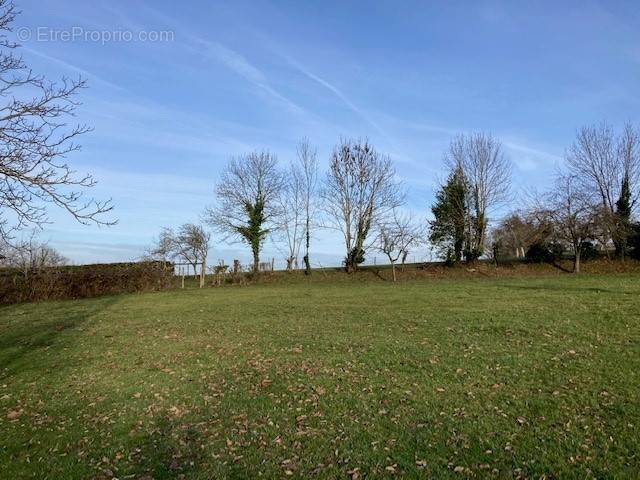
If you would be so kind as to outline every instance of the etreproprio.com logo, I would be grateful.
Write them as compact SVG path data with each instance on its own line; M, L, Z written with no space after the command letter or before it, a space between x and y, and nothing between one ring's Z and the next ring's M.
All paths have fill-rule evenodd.
M25 27L21 27L16 30L16 34L18 41L23 42L33 41L40 42L90 42L104 44L115 42L169 42L174 41L175 35L173 30L141 30L137 31L120 29L114 30L103 30L89 29L79 26L74 26L69 28L63 29L41 26L35 28Z

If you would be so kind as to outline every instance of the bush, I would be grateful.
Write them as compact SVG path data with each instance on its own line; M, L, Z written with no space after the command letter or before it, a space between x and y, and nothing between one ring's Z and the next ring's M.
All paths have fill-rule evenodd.
M545 245L541 243L533 243L528 249L525 255L526 263L549 263L553 261L555 257L554 253Z
M629 246L630 254L631 257L637 260L640 260L640 223L633 224L628 246Z
M588 241L581 242L581 258L584 260L592 260L598 257L599 255L598 251L593 243Z
M551 243L548 247L551 253L552 257L551 261L554 261L562 259L565 252L565 247L560 243Z
M138 263L124 263L55 267L26 271L15 269L0 270L0 304L6 304L55 299L72 299L92 297L109 294L162 290L171 288L173 284L173 265L162 262L140 262Z

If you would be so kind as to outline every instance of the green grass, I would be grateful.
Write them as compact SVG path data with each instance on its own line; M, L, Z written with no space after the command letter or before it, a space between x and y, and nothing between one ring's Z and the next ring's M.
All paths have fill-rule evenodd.
M0 478L196 478L271 478L275 477L368 478L400 476L430 478L636 478L640 467L640 274L517 279L418 280L399 284L386 282L298 283L181 291L0 307Z

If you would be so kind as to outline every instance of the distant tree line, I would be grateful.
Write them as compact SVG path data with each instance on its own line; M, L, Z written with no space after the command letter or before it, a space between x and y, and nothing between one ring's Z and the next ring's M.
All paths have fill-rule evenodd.
M319 174L317 151L305 138L298 144L296 157L285 169L279 166L276 156L267 151L257 151L231 159L224 169L215 190L215 203L205 209L201 219L225 240L238 241L249 247L253 258L252 271L258 273L263 243L270 237L284 245L287 270L294 270L302 265L306 274L310 274L312 262L310 249L311 239L316 229L327 228L340 232L344 242L344 268L353 273L365 259L365 254L372 250L384 253L393 265L395 279L395 263L399 260L403 265L410 250L425 240L420 228L412 217L399 211L405 204L405 193L389 157L380 153L365 139L341 139L332 152L328 170L322 180ZM202 263L206 256L210 238L202 226L187 224L180 228L181 235L166 227L149 252L152 258L171 260L180 259L195 266ZM193 251L200 252L197 258Z
M526 199L524 207L514 211L501 220L492 233L492 252L494 256L523 256L532 261L550 261L567 252L573 257L573 271L579 273L582 257L599 254L624 260L630 256L640 257L640 225L636 216L640 183L640 131L629 123L617 134L607 123L580 128L575 140L567 150L565 165L557 169L547 191L534 194Z
M400 182L391 159L365 139L340 139L329 156L327 171L321 175L316 147L306 138L298 144L295 157L284 169L270 151L253 151L229 160L214 190L214 201L201 215L201 222L163 229L148 256L166 263L178 261L200 271L200 285L204 285L208 254L212 245L210 228L221 240L242 242L251 250L253 272L260 270L262 248L269 237L281 246L288 271L302 267L310 275L313 262L311 239L321 227L338 232L343 242L343 264L346 271L354 273L372 252L381 253L391 262L394 280L396 263L404 264L410 252L422 245L431 245L448 264L515 257L535 261L550 261L569 254L574 260L573 271L579 272L583 257L598 254L624 259L640 255L640 229L637 212L640 177L640 132L629 123L618 132L606 124L582 127L566 151L566 160L550 178L549 189L517 199L511 187L512 165L499 140L487 132L455 136L444 155L445 178L436 189L428 221L408 215L405 186ZM69 154L79 149L78 138L90 130L87 126L69 124L79 104L76 95L86 86L83 78L52 81L33 73L16 51L20 47L8 38L17 13L11 1L0 0L0 161L0 265L24 269L59 265L64 259L50 247L31 238L24 240L24 231L35 231L49 223L48 208L54 205L84 224L114 225L111 202L85 198L83 193L97 183L91 175L77 174L65 160Z
M567 150L566 164L555 172L549 190L517 199L512 190L512 165L499 140L490 134L476 133L454 137L444 155L445 179L436 190L429 221L416 220L406 210L406 189L399 180L390 157L381 153L367 139L341 139L331 153L327 172L320 177L316 150L306 138L298 144L296 158L285 168L281 168L275 155L267 151L256 151L232 159L224 169L215 190L215 203L204 210L203 221L225 240L242 242L251 250L252 270L258 272L263 244L270 237L282 245L288 271L300 268L300 253L304 251L302 263L307 274L311 274L310 240L317 229L324 228L338 231L343 240L343 266L347 272L355 272L371 252L381 252L390 262L395 280L397 263L404 265L410 251L422 245L431 245L448 264L477 261L482 258L525 258L531 261L548 261L566 253L574 258L574 271L578 272L583 254L593 255L596 250L623 259L640 250L637 246L639 228L634 215L638 198L640 152L638 131L629 124L617 135L607 124L579 129L576 141ZM176 233L169 229L163 231L153 252L154 258L180 259L195 266L206 261L210 237L202 226L186 224ZM508 211L517 201L525 205L500 218L495 216L501 211Z

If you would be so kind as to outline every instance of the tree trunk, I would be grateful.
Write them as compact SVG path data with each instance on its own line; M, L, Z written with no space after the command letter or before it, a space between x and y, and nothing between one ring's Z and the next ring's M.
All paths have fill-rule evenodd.
M305 268L305 275L309 275L311 274L311 270L309 258L310 236L309 227L310 223L309 218L307 215L306 226L306 240L304 260Z
M464 238L456 238L454 246L454 261L455 263L459 263L461 261L462 257L462 251L464 247Z
M623 262L625 261L626 247L624 240L620 239L614 240L615 252L616 257Z
M396 282L396 271L395 264L393 261L391 262L392 270L393 282Z
M573 272L576 273L580 273L580 269L581 251L581 247L579 244L578 246L575 250L574 261L574 265Z
M310 266L309 257L308 255L305 255L303 259L305 267L305 275L309 275L311 274L311 270Z
M206 272L206 256L202 261L201 267L200 278L200 288L203 288L205 284Z
M254 273L258 273L259 271L259 260L260 262L259 255L259 249L254 247L253 249L252 247L253 259L253 269Z

